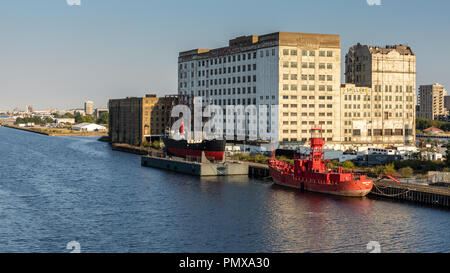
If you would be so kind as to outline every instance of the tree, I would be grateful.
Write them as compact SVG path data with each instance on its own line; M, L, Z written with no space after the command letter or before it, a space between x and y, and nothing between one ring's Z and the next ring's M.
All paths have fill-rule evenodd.
M407 167L399 169L399 173L402 177L407 178L411 178L413 175L413 169L410 167Z
M450 143L449 141L446 145L445 161L446 165L446 166L450 166Z
M102 113L100 118L97 121L98 124L108 124L109 120L109 113L105 113L107 112L103 113Z
M151 147L152 145L152 148L156 149L160 149L161 147L160 141L155 140L154 142L153 140Z
M342 167L345 169L354 169L355 167L354 163L351 161L346 161L342 163Z
M94 119L90 116L81 116L78 112L76 116L75 114L75 123L94 123Z

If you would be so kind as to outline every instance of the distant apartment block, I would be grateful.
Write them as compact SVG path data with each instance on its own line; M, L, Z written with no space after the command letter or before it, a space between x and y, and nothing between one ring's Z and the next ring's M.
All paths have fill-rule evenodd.
M417 102L418 108L417 117L422 118L433 120L445 120L446 116L445 98L446 92L445 88L441 85L437 83L430 85L422 85L419 87L418 98Z
M143 98L133 97L129 97L122 99L111 99L109 102L109 135L111 143L125 143L139 146L145 141L157 139L163 135L170 124L170 115L172 107L178 103L178 96L173 96L157 97L151 94Z
M340 103L341 47L339 35L278 32L259 36L253 35L240 37L230 40L228 46L215 49L197 49L179 53L178 66L179 64L178 78L180 101L187 104L194 97L201 97L204 105L212 104L221 106L234 105L279 105L277 120L268 122L269 130L277 121L278 127L276 138L281 141L305 141L309 139L312 125L321 124L324 130L324 136L328 143L339 143L341 139L340 111L339 107ZM234 121L235 125L239 121L236 116ZM226 131L234 128L225 128ZM243 121L248 124L249 120Z
M84 105L84 110L85 114L89 116L93 116L94 112L94 103L91 101L86 101Z
M95 109L95 110L94 114L96 118L101 118L101 115L104 113L108 113L109 111L109 109L107 108L99 108Z
M373 143L376 146L415 144L415 88L416 88L416 57L410 47L404 45L386 46L386 47L374 47L374 46L361 45L360 43L350 48L346 55L345 77L347 83L354 84L355 87L343 86L341 97L343 94L344 100L342 102L341 108L347 123L343 125L344 132L353 132L351 143L358 144ZM366 99L355 110L353 105L351 110L343 108L351 102L345 100L345 96L349 99L351 94L352 102L356 95ZM358 129L355 125L361 126L361 123L352 120L363 119L367 127ZM358 94L353 93L356 91L355 87L367 87L365 90L360 88L359 91L363 93ZM350 136L344 136L344 143L347 137L347 142ZM367 134L359 136L357 134Z
M450 109L450 95L445 95L444 98L444 105L446 112L447 116L449 115Z

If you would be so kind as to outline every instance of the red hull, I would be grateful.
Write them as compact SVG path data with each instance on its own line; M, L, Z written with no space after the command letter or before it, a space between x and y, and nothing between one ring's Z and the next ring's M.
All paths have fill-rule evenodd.
M321 125L313 127L311 131L310 148L310 152L308 156L303 156L294 160L294 164L288 164L280 160L274 159L269 159L268 162L271 176L275 182L280 185L292 187L310 191L343 196L365 196L370 192L373 186L373 182L367 179L366 175L345 170L341 167L334 169L327 168L324 158L324 139L321 132Z
M326 182L320 183L320 181L309 179L296 178L293 173L287 173L274 167L270 166L270 173L275 183L279 185L284 186L315 192L344 196L355 197L359 197L366 196L371 190L373 186L373 181L365 179L361 180L355 180L343 181L334 183L330 182Z
M201 153L203 152L205 153L205 157L210 160L222 160L224 156L224 151L207 151L188 149L168 147L167 148L168 152L176 156L182 157L184 158L188 156L199 157L201 157Z

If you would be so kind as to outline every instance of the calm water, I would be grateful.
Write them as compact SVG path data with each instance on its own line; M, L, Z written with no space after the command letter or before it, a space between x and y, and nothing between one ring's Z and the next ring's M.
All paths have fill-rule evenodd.
M69 241L79 241L82 252L367 252L366 246L369 241L379 241L382 252L450 252L450 211L379 200L338 198L281 188L266 182L240 177L204 179L141 167L139 156L111 151L106 143L98 142L97 138L75 137L49 137L0 127L0 252L68 252L66 246Z

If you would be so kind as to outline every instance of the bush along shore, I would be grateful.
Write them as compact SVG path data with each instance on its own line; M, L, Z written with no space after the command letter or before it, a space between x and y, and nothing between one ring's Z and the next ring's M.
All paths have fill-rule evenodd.
M91 132L79 131L75 131L67 129L52 128L28 127L22 127L10 125L5 125L5 127L31 132L49 136L107 136L108 132L97 131Z

